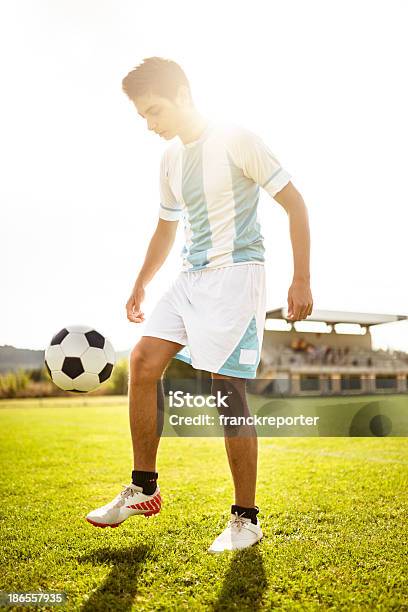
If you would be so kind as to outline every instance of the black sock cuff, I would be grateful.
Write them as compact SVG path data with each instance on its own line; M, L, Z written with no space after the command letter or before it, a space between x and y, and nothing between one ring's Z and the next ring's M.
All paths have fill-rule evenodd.
M133 470L132 473L132 482L135 484L140 484L149 482L154 481L158 479L158 473L156 472ZM137 483L135 482L137 479Z
M156 472L143 471L137 470L132 470L132 483L137 486L142 487L143 493L147 495L153 495L157 487L157 483L158 473Z
M237 514L239 515L243 515L245 519L246 518L250 518L253 524L257 524L257 515L259 512L259 507L255 506L255 507L248 508L239 506L235 504L231 506L231 514L239 513Z

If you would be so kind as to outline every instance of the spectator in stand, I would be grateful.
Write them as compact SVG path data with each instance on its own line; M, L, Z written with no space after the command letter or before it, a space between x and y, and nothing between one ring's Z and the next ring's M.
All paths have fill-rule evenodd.
M303 347L302 343L304 342L302 338L296 338L292 340L291 347L295 352L299 352L303 350Z
M308 344L304 338L301 338L299 342L299 350L302 351L306 351L308 346Z
M326 345L321 345L317 347L316 348L316 352L315 359L317 363L323 363L323 361L326 349L327 348Z
M313 344L309 343L307 346L306 351L306 355L307 361L308 363L313 364L315 363L316 352L316 348Z

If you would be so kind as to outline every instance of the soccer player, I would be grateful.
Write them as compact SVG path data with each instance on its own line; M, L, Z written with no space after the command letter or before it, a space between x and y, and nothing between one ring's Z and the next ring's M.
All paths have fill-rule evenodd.
M156 456L162 428L163 402L162 374L173 356L211 374L213 395L228 395L228 403L233 414L249 414L246 399L246 379L255 378L262 346L266 309L264 253L263 238L257 216L260 186L288 213L294 264L294 275L288 294L288 319L292 321L304 319L312 312L309 266L310 241L306 206L289 175L259 136L249 130L232 123L211 121L197 111L186 74L176 62L158 57L149 57L123 78L122 87L149 129L163 139L171 143L162 156L160 168L160 202L158 222L126 307L128 321L141 324L146 320L142 308L146 287L167 258L174 241L179 220L184 219L185 245L182 252L182 270L161 298L146 321L143 335L132 351L130 359L129 414L134 456L132 482L122 490L112 502L89 513L87 519L92 525L116 527L132 515L156 515L161 509L160 489L157 483ZM226 449L235 489L235 498L228 525L209 547L210 552L240 549L253 545L262 538L255 497L257 469L257 438L255 429L247 425L238 431L224 427Z

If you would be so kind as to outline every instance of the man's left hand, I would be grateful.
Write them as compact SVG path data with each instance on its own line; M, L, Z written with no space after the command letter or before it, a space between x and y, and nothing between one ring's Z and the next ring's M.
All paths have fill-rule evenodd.
M313 307L313 300L309 282L297 280L294 280L288 292L288 320L292 321L292 322L304 319L312 313Z

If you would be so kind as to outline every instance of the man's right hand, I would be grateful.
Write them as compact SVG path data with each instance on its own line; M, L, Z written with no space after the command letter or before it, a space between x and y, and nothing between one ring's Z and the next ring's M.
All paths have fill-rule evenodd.
M139 323L144 322L144 313L140 310L141 304L144 300L145 296L145 291L142 285L135 285L132 292L130 297L126 305L127 317L130 322Z

